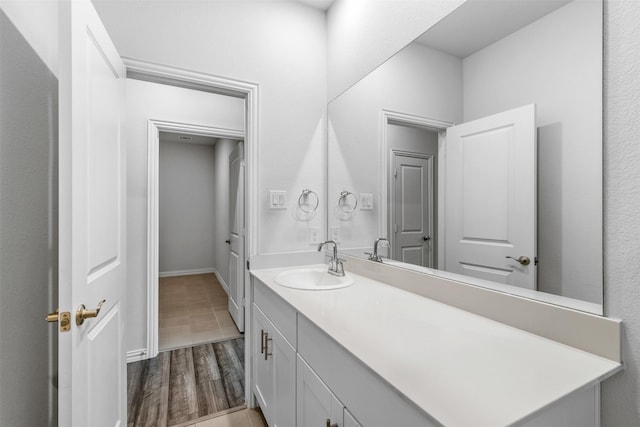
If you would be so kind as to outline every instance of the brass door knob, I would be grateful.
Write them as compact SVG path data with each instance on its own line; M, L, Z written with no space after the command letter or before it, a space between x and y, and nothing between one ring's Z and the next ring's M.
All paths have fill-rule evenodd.
M97 308L93 310L87 310L84 304L81 304L78 308L76 312L76 324L79 326L83 324L85 319L89 318L93 318L97 317L100 311L102 306L107 300L103 300L99 302Z
M530 264L530 258L525 256L520 256L519 258L515 258L510 256L506 256L505 258L509 259L509 258L514 260L518 262L522 265L526 266Z

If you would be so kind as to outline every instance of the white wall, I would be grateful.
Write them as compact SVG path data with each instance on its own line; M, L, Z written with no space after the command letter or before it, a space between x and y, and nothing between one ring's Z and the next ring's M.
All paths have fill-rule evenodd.
M380 206L382 178L381 173L381 132L382 120L381 113L382 109L448 122L460 122L462 118L462 62L459 58L413 43L356 84L352 88L330 103L329 137L328 141L330 158L328 176L329 212L329 227L341 227L340 250L350 250L354 255L363 256L364 248L371 248L376 237L386 236L386 226L381 229L381 215L386 206ZM357 193L370 193L374 195L374 209L369 211L356 210L354 217L345 219L336 208L340 192L344 189Z
M605 2L605 108L604 183L605 252L604 315L623 319L623 358L625 370L604 382L602 389L602 427L630 427L640 425L640 166L640 63L640 51L637 47L640 39L640 1L613 1Z
M596 303L602 302L602 133L602 36L602 3L580 0L567 5L463 60L464 121L469 121L532 103L536 103L536 124L538 128L538 290Z
M147 298L147 172L147 124L150 119L223 128L242 131L244 127L244 101L241 99L131 79L127 79L127 122L126 126L127 152L127 216L128 226L127 247L129 259L126 313L127 327L126 349L129 351L146 348L146 336L147 314L145 309Z
M347 0L337 0L328 11L328 84L329 100L334 99L341 93L369 73L452 11L467 0L430 1Z
M224 242L230 238L229 202L230 198L229 193L229 155L234 150L238 143L238 141L227 139L221 139L214 145L215 153L215 165L214 169L215 177L215 203L217 207L216 214L214 220L216 233L215 246L215 265L223 287L228 288L229 280L229 268L230 246Z
M324 201L325 146L326 124L326 21L324 12L295 2L271 1L186 2L181 0L154 2L131 2L96 0L96 8L122 56L253 82L259 84L258 178L259 182L258 231L258 254L315 250L309 243L308 228L314 225L324 231L325 218L322 204L312 221L298 221L294 215L297 198L303 188L313 189ZM288 190L288 210L267 210L269 189Z
M48 57L37 50L55 49L48 39L56 31L54 13L48 20L37 14L29 21L30 5L2 2L0 13L0 426L57 426L57 390L54 386L57 372L57 326L44 323L46 313L54 311L58 301L57 264L57 157L58 81L52 70L55 66L47 63ZM35 23L42 24L40 34L31 31Z
M216 176L214 168L215 160L213 145L190 144L163 140L163 135L161 131L159 154L159 226L159 273L166 274L194 271L215 271L215 219L219 210L224 210L225 205L216 205L214 196L215 180Z

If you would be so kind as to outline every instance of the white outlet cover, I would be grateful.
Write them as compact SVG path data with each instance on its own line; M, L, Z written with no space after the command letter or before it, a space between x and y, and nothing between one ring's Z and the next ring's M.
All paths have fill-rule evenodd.
M330 230L330 240L332 240L337 243L340 242L341 238L341 227L339 226L332 226Z
M316 245L320 243L320 227L310 227L309 230L309 241L311 245Z

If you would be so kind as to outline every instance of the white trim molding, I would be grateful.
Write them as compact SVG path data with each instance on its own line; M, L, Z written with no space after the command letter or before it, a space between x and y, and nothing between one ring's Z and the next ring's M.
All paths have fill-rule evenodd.
M202 274L213 273L218 276L217 270L214 268L202 268L200 269L180 270L161 272L158 273L158 277L171 277L182 276L195 275Z
M145 348L140 348L142 349L132 350L127 352L126 357L126 364L131 363L147 359L147 349Z
M229 294L229 287L217 270L213 272L215 274L218 281L228 296Z

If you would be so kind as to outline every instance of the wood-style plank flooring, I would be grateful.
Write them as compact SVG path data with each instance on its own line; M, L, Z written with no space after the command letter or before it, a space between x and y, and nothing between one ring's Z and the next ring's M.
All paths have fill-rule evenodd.
M244 338L238 338L219 342L162 352L155 358L128 364L128 427L153 427L185 425L220 412L244 406Z
M159 278L159 349L164 350L190 346L202 343L241 336L228 311L228 296L213 273L195 275L166 277Z

